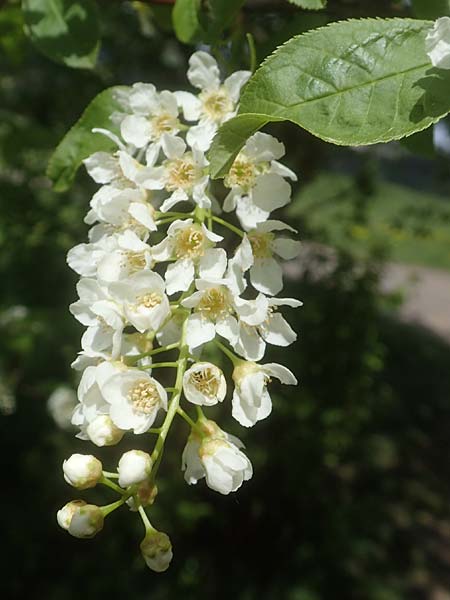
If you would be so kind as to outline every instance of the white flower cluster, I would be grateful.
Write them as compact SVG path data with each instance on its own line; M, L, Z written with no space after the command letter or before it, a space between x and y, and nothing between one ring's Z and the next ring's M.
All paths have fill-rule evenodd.
M209 175L207 153L219 125L236 114L240 91L251 74L245 70L234 73L222 82L216 61L204 51L191 55L187 77L199 93L159 91L151 84L137 83L116 95L122 110L112 116L121 136L102 129L93 131L106 135L118 145L114 153L97 152L84 161L89 174L101 186L93 197L85 221L91 226L88 242L74 247L68 254L68 265L81 276L77 287L79 299L70 306L71 313L86 329L81 340L82 349L73 366L82 372L72 423L80 429L78 436L100 446L116 445L127 431L138 435L149 432L157 436L153 452L130 451L122 456L116 473L106 474L95 457L76 455L64 463L65 479L80 490L102 483L116 490L131 509L139 511L146 527L146 537L140 546L147 564L156 571L165 570L173 556L169 539L152 527L144 510L156 497L155 478L170 425L177 414L186 420L192 429L181 460L186 482L192 485L205 476L208 487L223 494L233 492L252 476L252 465L242 450L242 443L205 417L202 409L226 400L227 382L221 369L211 361L211 347L219 348L233 363L232 417L247 428L270 415L272 404L267 387L273 376L285 384L296 385L296 377L285 367L276 363L260 364L268 344L285 348L297 338L279 309L300 306L299 300L275 297L283 288L281 260L294 258L299 253L299 243L288 236L296 231L270 214L290 201L294 173L277 161L284 155L284 145L267 133L253 134L235 160L224 180L225 192L216 191ZM118 503L99 508L100 514L81 501L73 501L58 518L64 528L80 537L85 523L87 538L103 526L103 519ZM228 230L238 237L231 253L223 235ZM240 227L220 217L222 210L235 213ZM166 353L176 358L155 363L155 356ZM188 416L188 406L196 407L197 419ZM173 380L166 378L173 368ZM158 418L161 425L151 429Z

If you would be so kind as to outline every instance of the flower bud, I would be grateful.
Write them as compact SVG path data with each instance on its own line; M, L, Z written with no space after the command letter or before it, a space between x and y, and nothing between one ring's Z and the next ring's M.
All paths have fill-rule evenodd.
M73 500L61 508L57 513L57 521L61 528L68 530L74 514L82 507L86 505L86 502L83 500Z
M140 545L141 552L148 567L156 572L165 572L169 566L173 556L172 547L169 537L165 533L156 531L152 531L147 533Z
M64 461L63 466L64 477L67 482L74 487L81 490L93 487L97 484L102 476L102 464L98 459L91 455L73 454L70 458Z
M87 427L86 432L90 440L98 447L109 446L117 444L122 438L125 432L116 426L108 415L98 415Z
M152 467L152 461L150 455L145 452L137 450L132 450L123 454L118 464L119 484L121 487L125 488L131 485L143 482L149 477Z
M104 519L103 513L98 506L90 504L86 504L74 512L69 526L68 531L72 536L83 539L92 538L103 529Z
M200 362L195 364L186 371L183 378L183 387L184 393L188 401L198 405L212 406L219 402L222 402L226 394L226 382L223 373L218 367L211 363L205 362Z

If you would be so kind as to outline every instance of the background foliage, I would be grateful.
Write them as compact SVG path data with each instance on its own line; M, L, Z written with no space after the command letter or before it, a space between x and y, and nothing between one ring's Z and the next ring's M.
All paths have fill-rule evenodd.
M136 549L142 533L136 520L122 511L114 515L102 534L90 542L75 541L56 527L54 513L72 492L62 480L60 464L68 454L87 449L68 432L59 431L46 412L46 398L59 383L77 384L69 365L78 349L80 330L66 309L74 298L76 277L65 264L65 251L85 238L86 226L81 222L94 188L83 171L79 173L71 190L57 195L44 175L49 156L65 132L97 94L108 87L146 80L170 89L184 88L186 63L194 44L231 27L231 46L222 47L231 68L248 67L250 58L245 33L253 33L258 61L294 34L341 18L364 16L411 16L411 9L399 1L330 1L325 12L304 11L286 2L261 2L232 2L236 9L233 26L220 16L223 3L210 1L208 13L193 14L199 24L174 22L179 39L192 45L179 44L172 31L170 7L144 2L100 1L97 22L101 47L93 70L85 68L98 50L96 37L86 41L86 53L49 59L32 45L36 14L48 3L26 0L23 13L18 2L5 2L0 11L0 177L1 193L0 216L0 400L1 462L4 479L0 516L3 556L2 598L24 598L34 591L47 600L89 598L216 598L310 600L432 600L450 594L449 545L449 346L428 332L397 320L396 298L380 295L379 280L383 264L390 259L450 268L449 158L434 151L431 129L426 140L410 138L409 147L422 153L422 158L400 144L355 151L332 147L290 124L272 124L272 131L286 142L288 162L302 176L289 217L296 224L305 243L303 258L291 268L290 293L304 300L304 308L290 316L300 334L298 343L282 357L301 379L299 388L275 394L273 416L247 432L221 415L225 427L244 438L255 468L255 476L238 494L223 499L202 485L188 489L181 476L179 458L188 431L182 423L173 431L162 471L161 502L155 505L155 522L172 537L176 554L171 568L164 576L148 572ZM86 11L73 13L88 19L92 2L60 2L56 6L78 5ZM433 3L416 1L416 16L426 18ZM114 450L98 454L114 464ZM277 360L276 348L269 359Z

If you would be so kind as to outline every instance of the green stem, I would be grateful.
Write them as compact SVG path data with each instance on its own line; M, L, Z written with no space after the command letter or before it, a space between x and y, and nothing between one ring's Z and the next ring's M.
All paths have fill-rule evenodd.
M212 216L212 220L231 230L239 236L243 238L245 234L242 230L236 227L227 221L224 220L219 217L215 216Z
M152 526L144 509L141 504L140 506L139 504L138 510L143 521L146 532L147 533L150 531L156 531L156 529Z
M118 494L122 495L126 492L122 488L105 477L105 473L103 473L103 475L99 482L100 483L104 485L117 492Z
M247 32L246 37L247 41L249 50L250 68L251 72L254 73L256 69L257 64L256 51L254 38L252 34Z
M230 350L220 342L218 340L214 340L215 345L228 357L235 367L239 362L243 362L241 361L243 360L238 357Z
M145 369L166 368L173 368L178 366L178 362L167 362L155 363L141 367L141 369Z
M153 356L157 354L175 349L179 347L179 342L178 342L176 343L175 343L160 347L153 350L146 354L145 356Z
M182 390L183 377L186 369L189 352L188 346L186 342L186 332L187 318L183 324L180 345L179 359L177 362L177 372L175 386L176 390L173 394L171 399L166 417L161 427L161 431L151 456L153 462L155 465L163 450L165 441L172 422L177 412Z
M105 517L125 503L125 498L121 498L121 499L115 502L104 506L98 508L100 508L102 512L104 517Z
M105 471L103 471L103 476L108 478L117 479L119 477L118 473L114 473Z
M193 429L197 428L197 426L196 424L186 412L179 406L178 405L177 412Z

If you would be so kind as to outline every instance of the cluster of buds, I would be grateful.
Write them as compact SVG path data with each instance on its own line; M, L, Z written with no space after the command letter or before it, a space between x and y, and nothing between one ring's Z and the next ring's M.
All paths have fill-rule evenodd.
M220 367L211 361L218 348L233 365L232 416L246 428L269 416L273 405L267 387L273 376L285 384L296 385L296 377L285 367L275 363L261 364L267 343L284 348L297 338L279 308L301 306L299 300L275 297L283 288L281 260L293 259L299 252L299 242L288 236L296 231L279 220L270 219L272 211L289 203L294 173L277 161L284 155L284 145L268 134L256 133L248 140L224 179L225 191L215 190L210 178L206 153L219 126L236 113L241 89L251 73L238 70L222 82L216 61L204 51L191 55L187 77L199 93L157 91L153 85L140 83L119 92L116 98L122 109L111 116L121 135L100 128L94 131L113 140L117 147L113 153L97 152L84 161L88 172L101 187L94 194L85 220L91 227L88 242L69 250L68 265L81 276L77 289L80 298L69 307L72 313L86 328L81 341L82 349L72 367L82 372L72 424L79 428L78 437L99 446L117 445L125 434L150 434L156 438L151 454L136 450L123 454L114 473L103 471L101 463L94 456L74 455L63 464L65 480L78 489L86 489L102 482L121 496L115 503L98 508L76 499L58 512L59 525L77 537L90 537L102 529L105 516L123 504L141 515L146 531L141 550L147 565L156 572L166 570L173 555L169 537L152 526L146 511L156 498L156 476L169 429L176 415L186 420L191 430L181 461L186 483L194 484L203 477L210 488L225 495L235 491L252 476L252 464L242 450L243 444L206 417L203 410L227 399L227 381ZM224 219L222 213L235 211L238 224ZM234 246L224 239L224 233L235 236ZM157 361L154 356L166 353L167 360Z

